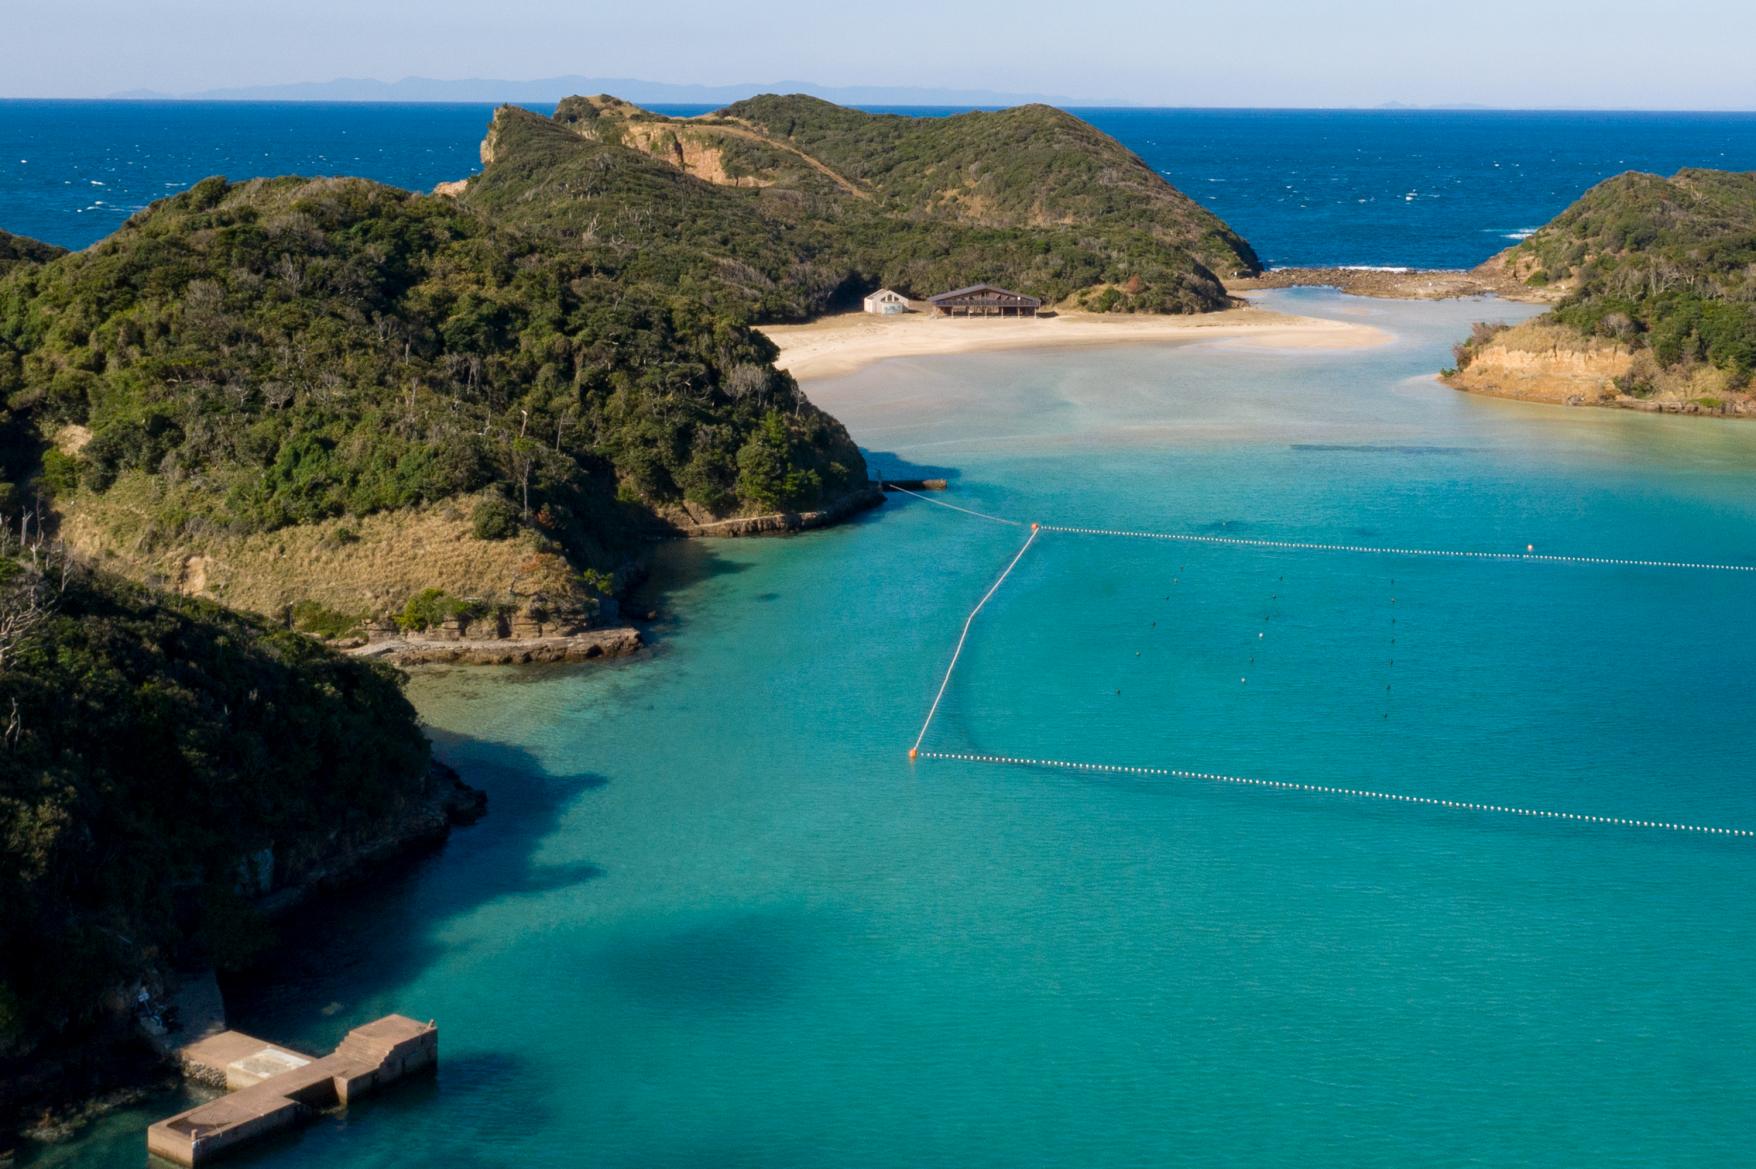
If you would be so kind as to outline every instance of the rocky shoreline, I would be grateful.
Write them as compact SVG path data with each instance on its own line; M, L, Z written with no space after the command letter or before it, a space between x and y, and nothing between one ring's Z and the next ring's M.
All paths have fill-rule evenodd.
M628 624L589 626L584 619L572 620L545 605L541 621L526 613L481 622L458 617L420 632L403 632L387 621L370 624L366 637L332 644L351 656L406 667L430 665L505 665L578 662L628 657L646 647L640 629ZM816 510L719 519L682 509L662 515L654 538L730 538L795 534L831 526L883 503L883 490L873 482ZM599 616L615 617L619 609L615 602L607 599Z
M190 1032L212 1023L213 1010L189 1010L187 987L212 984L212 971L187 971L133 1003L119 1005L113 1021L59 1052L34 1054L28 1068L7 1069L9 1101L0 1099L0 1166L8 1163L13 1130L34 1141L62 1140L101 1115L133 1104L180 1079L173 1053ZM486 794L466 784L452 768L434 760L432 797L411 807L377 833L304 870L296 881L258 889L251 903L270 920L318 899L335 895L395 865L441 846L455 827L474 823L486 810ZM630 624L562 631L544 624L530 626L527 635L501 636L514 631L483 625L484 636L471 637L465 624L416 634L382 632L369 641L337 647L351 655L403 667L439 664L495 665L574 662L628 657L646 646L639 630ZM657 538L781 535L826 528L883 503L883 492L874 483L817 509L720 520L681 512L664 516ZM263 858L248 859L253 869Z
M1460 367L1441 374L1440 383L1464 393L1551 405L1620 409L1646 413L1723 418L1756 418L1756 396L1717 386L1672 388L1640 397L1622 389L1636 354L1623 345L1577 337L1543 325L1540 317L1460 355ZM1233 294L1273 288L1330 287L1351 295L1385 298L1434 300L1486 296L1529 303L1552 304L1564 294L1565 285L1530 286L1518 278L1502 254L1473 269L1282 268L1227 282Z
M661 538L680 536L688 538L715 537L735 537L789 534L828 527L883 503L883 492L875 483L834 500L819 510L800 512L784 511L755 516L718 519L696 514L686 509L678 509L662 516L666 526L658 534Z
M433 789L427 799L415 804L373 836L355 842L321 864L306 869L295 882L262 890L252 903L271 920L301 906L315 898L339 892L375 874L396 861L433 850L446 842L453 828L469 826L480 820L487 810L487 794L465 782L456 770L436 759L429 765Z
M1492 295L1503 299L1544 304L1556 298L1550 291L1530 287L1490 262L1474 269L1390 269L1335 267L1270 269L1257 276L1228 280L1226 289L1234 294L1260 290L1295 287L1330 287L1351 295L1399 299L1452 299Z
M1441 383L1462 393L1542 405L1623 410L1646 413L1715 418L1756 419L1756 396L1732 396L1708 399L1669 399L1641 398L1618 392L1576 392L1558 396L1499 386L1479 380L1470 381L1458 373L1439 377Z
M140 990L132 1002L119 1002L110 1020L57 1050L33 1052L22 1067L0 1065L0 1167L11 1162L14 1134L39 1143L65 1139L104 1114L130 1106L182 1078L174 1053L187 1036L224 1018L210 969L193 969L166 976L165 986ZM250 903L270 921L317 900L335 896L413 857L426 854L443 845L454 828L473 824L487 812L487 793L468 785L454 769L434 759L429 797L411 805L377 832L304 869L295 881L258 890ZM261 873L261 857L244 858L243 867Z
M618 626L563 635L479 639L408 637L371 642L345 651L352 656L386 662L401 667L436 664L497 665L572 662L631 656L645 646L639 630L631 626Z

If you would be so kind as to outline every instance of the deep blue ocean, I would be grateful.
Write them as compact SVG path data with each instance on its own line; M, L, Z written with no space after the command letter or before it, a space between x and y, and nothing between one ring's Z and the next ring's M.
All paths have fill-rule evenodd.
M1242 233L1270 265L1471 266L1552 217L1595 182L1630 168L1668 173L1685 166L1756 170L1756 114L1448 111L1324 111L1093 109L1076 112L1115 137ZM235 179L293 173L358 175L417 190L476 171L478 144L492 111L486 105L0 101L0 228L75 248L94 243L146 204L215 173ZM702 113L706 107L659 107L677 113Z

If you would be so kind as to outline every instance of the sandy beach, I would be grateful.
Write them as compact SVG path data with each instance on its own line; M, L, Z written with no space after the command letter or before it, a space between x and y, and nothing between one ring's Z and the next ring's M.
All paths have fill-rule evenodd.
M858 312L834 315L808 324L767 326L762 330L781 348L777 364L802 380L838 376L885 358L929 356L1008 349L1230 339L1273 348L1354 349L1387 343L1390 335L1370 326L1291 315L1250 307L1192 316L1128 315L1069 312L1035 319L949 319L920 314L881 316Z

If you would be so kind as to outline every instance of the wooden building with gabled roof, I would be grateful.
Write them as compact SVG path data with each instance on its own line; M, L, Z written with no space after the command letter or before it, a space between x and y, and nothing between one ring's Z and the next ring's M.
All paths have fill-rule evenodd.
M883 315L894 315L913 311L913 307L907 298L900 293L888 288L881 288L863 298L863 310L868 313Z
M977 284L928 297L928 301L938 315L980 317L1035 317L1042 304L1040 299L987 284Z

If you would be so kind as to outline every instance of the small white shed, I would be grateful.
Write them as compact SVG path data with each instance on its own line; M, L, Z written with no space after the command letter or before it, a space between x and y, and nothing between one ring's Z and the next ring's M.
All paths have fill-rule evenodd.
M907 297L885 287L870 294L863 299L864 312L884 315L898 314L912 311Z

